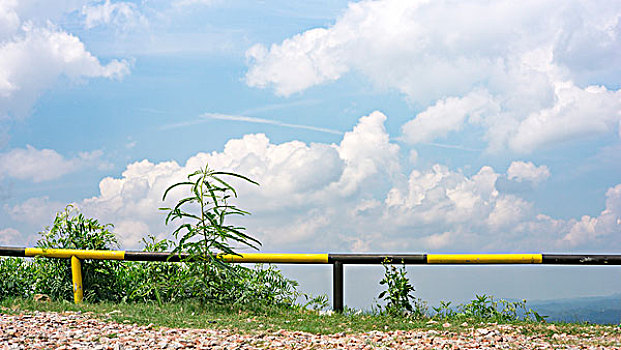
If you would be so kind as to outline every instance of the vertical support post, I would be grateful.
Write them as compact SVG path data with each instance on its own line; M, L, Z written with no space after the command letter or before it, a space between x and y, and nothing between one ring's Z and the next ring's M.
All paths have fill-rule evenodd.
M333 310L336 312L342 312L344 307L343 278L343 263L340 261L334 261L333 266Z
M78 304L82 303L83 299L83 287L82 280L81 265L81 261L75 256L71 256L72 279L73 283L74 303Z

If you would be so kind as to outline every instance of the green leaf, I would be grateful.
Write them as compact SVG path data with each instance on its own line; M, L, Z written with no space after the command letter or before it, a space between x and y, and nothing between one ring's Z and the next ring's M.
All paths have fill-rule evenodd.
M164 201L169 191L179 186L188 185L193 185L193 182L185 181L187 182L180 182L172 185L166 189L163 195L162 200Z

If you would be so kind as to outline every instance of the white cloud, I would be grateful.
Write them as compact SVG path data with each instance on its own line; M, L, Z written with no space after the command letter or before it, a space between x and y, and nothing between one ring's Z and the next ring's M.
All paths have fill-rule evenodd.
M419 157L419 155L417 151L413 149L411 149L409 153L409 157L408 158L410 163L415 165Z
M56 213L62 209L65 205L59 202L51 201L48 196L31 198L19 204L13 206L5 205L4 209L14 221L30 224L41 229L52 224Z
M579 221L575 221L568 232L562 240L567 243L572 247L584 245L591 246L597 246L601 244L613 246L619 241L621 234L621 184L609 189L606 194L606 207L597 217L593 217L585 215Z
M510 164L510 165L507 171L507 176L509 180L514 180L518 182L529 181L535 183L539 183L547 179L550 175L548 167L544 165L538 167L531 162L515 161Z
M621 5L617 2L592 3L579 0L567 1L469 1L457 5L448 1L408 1L382 0L351 3L346 11L329 27L308 30L269 47L257 43L248 50L249 67L246 77L247 84L256 87L273 87L277 94L287 96L313 86L336 80L351 71L359 72L379 86L400 91L410 102L427 109L404 126L404 138L411 143L428 141L460 129L465 121L485 129L489 150L498 151L508 148L525 153L556 143L594 135L614 133L621 118L618 112L621 96L616 88L621 72L615 61L621 46L619 19Z
M21 239L22 235L21 234L18 230L11 228L7 228L5 229L0 229L0 244L5 245L23 245L24 243Z
M361 118L352 130L344 134L340 144L308 144L298 141L274 144L263 134L246 135L242 138L229 140L221 152L199 153L191 157L182 165L175 162L153 163L147 160L129 164L119 178L107 177L99 183L99 195L77 202L78 206L88 215L116 225L115 229L125 248L136 248L147 232L163 238L175 228L164 226L164 213L156 208L172 204L184 194L180 189L171 192L167 203L162 203L162 195L167 187L208 163L214 169L241 173L259 182L261 186L232 181L241 196L235 203L253 214L249 217L235 219L235 223L247 227L248 232L263 241L265 251L376 251L473 250L483 251L514 250L536 251L590 247L601 249L621 246L619 231L621 200L621 184L608 191L606 208L599 217L567 220L557 219L535 212L533 204L515 195L501 192L496 185L499 178L508 177L530 181L540 180L547 168L517 161L507 174L498 173L490 166L483 166L472 175L437 164L429 168L416 168L405 175L399 165L399 147L391 142L383 125L386 117L378 111ZM61 206L43 198L35 198L14 207L5 206L5 210L15 219L46 223Z
M20 27L23 23L30 22L37 26L45 26L47 22L57 23L67 14L77 11L90 0L57 0L52 2L43 0L3 0L0 4L0 14L4 12L4 15L0 15L10 19L7 24L11 31L0 32L0 41L7 39L19 32Z
M27 144L26 148L19 148L13 149L5 153L0 153L0 177L7 176L24 180L30 180L34 182L39 182L51 180L59 178L69 173L74 172L88 166L94 166L101 169L109 169L112 164L99 160L104 153L100 151L88 152L82 152L76 157L71 159L67 159L52 149L37 149Z
M530 152L547 145L592 136L605 134L615 130L621 121L621 90L611 91L602 86L589 86L585 89L581 89L570 83L556 83L555 88L555 95L556 101L552 107L539 110L530 114L520 122L514 134L509 138L509 144L512 149L521 152Z
M130 2L115 2L113 3L109 0L105 0L104 2L95 4L87 4L82 9L82 14L84 15L85 27L88 29L102 25L111 25L118 29L124 30L141 25L147 25L148 21L145 16L142 15L135 4Z
M152 234L147 224L141 221L133 220L123 220L115 224L112 230L120 239L121 246L130 247L138 247L142 243L142 239L147 237L147 235Z
M361 189L388 183L392 173L398 170L398 146L390 143L383 124L386 117L377 111L361 119L352 131L346 133L340 145L308 144L296 141L273 145L264 134L246 135L242 138L228 141L222 152L200 153L188 159L185 165L181 166L174 161L154 164L146 160L130 164L119 179L107 178L100 182L100 195L84 201L81 206L91 214L106 221L117 222L125 220L140 221L148 225L152 233L172 230L163 226L163 213L156 209L162 206L161 197L165 189L174 182L183 180L185 176L208 163L212 168L239 172L259 182L262 186L239 184L240 203L253 213L253 228L260 232L261 237L269 237L270 241L297 242L302 239L312 239L323 222L331 222L336 214L331 212L331 206L358 196ZM181 192L172 192L172 201L180 196ZM289 214L283 216L282 209L286 207Z
M447 231L439 234L433 234L426 237L422 240L425 244L427 246L431 249L439 249L447 247L450 247L455 240L456 236L454 232Z
M432 226L432 231L436 231L442 227L448 228L472 220L481 222L486 219L494 207L499 195L495 187L496 180L500 176L490 167L482 167L478 173L469 178L460 173L451 171L447 167L436 164L432 168L423 172L414 169L410 174L407 186L393 187L388 193L385 200L386 208L385 219L393 221L392 225L396 227L421 226ZM419 229L419 233L424 233L428 229Z
M218 0L178 0L173 3L174 6L179 7L200 6L209 6L213 5L218 2L220 1Z
M27 116L38 97L48 89L52 88L59 78L65 77L75 82L88 78L104 78L119 79L128 74L130 65L127 61L113 60L103 65L97 58L89 52L79 38L54 25L51 19L80 8L84 1L58 1L51 5L47 2L27 1L4 1L0 6L0 18L5 19L0 26L0 118L20 119Z
M13 0L11 1L7 0L0 3L0 40L9 36L16 32L20 24L20 20L18 15L14 9L17 4L17 0Z
M494 204L493 209L489 214L485 222L494 230L498 230L512 226L524 220L531 210L532 204L518 197L511 195L505 195L498 199Z
M306 125L287 123L275 120L253 117L238 115L231 115L216 113L204 113L200 119L192 121L176 123L163 126L162 129L167 129L190 126L202 123L208 120L224 120L249 123L262 124L269 124L289 128L310 130L315 131L332 134L342 135L343 133L337 130Z
M424 111L417 115L415 119L411 120L402 126L403 139L410 143L430 142L437 138L444 137L450 132L460 130L465 122L467 117L477 120L485 116L495 115L500 112L500 108L493 100L492 96L485 91L475 91L461 98L454 97L438 100L434 105L429 107Z

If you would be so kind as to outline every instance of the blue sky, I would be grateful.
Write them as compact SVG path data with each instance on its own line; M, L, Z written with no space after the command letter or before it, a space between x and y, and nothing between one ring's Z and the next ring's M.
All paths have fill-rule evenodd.
M161 195L166 187L207 163L215 168L240 172L262 183L258 188L241 185L239 204L254 214L239 221L263 242L263 251L400 252L619 252L621 248L621 38L621 5L616 1L524 1L410 2L388 1L227 2L214 0L144 1L96 1L70 0L57 2L0 0L0 244L33 245L38 231L51 223L55 212L72 202L89 215L114 224L124 248L137 249L147 232L164 239L173 229L163 224ZM441 299L463 300L482 292L508 297L546 298L614 293L621 287L619 271L612 268L468 268L417 268L410 269L420 296L434 303ZM357 306L369 305L377 291L382 268L349 268L347 302ZM304 288L315 293L329 292L329 269L289 266L284 271L301 281Z

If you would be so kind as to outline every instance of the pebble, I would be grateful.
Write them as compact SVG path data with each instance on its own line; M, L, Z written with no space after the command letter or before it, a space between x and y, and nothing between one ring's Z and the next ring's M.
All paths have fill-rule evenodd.
M591 334L587 336L562 333L546 338L539 334L524 335L519 331L521 326L488 324L474 330L470 329L463 332L429 330L395 331L374 331L356 334L339 333L331 334L315 334L288 330L265 331L255 334L242 334L232 330L196 329L182 329L139 325L98 320L92 314L72 313L35 312L31 314L11 315L0 314L0 350L24 349L123 350L160 349L236 349L241 350L264 349L426 349L604 349L621 349L621 339L618 333L599 335Z

